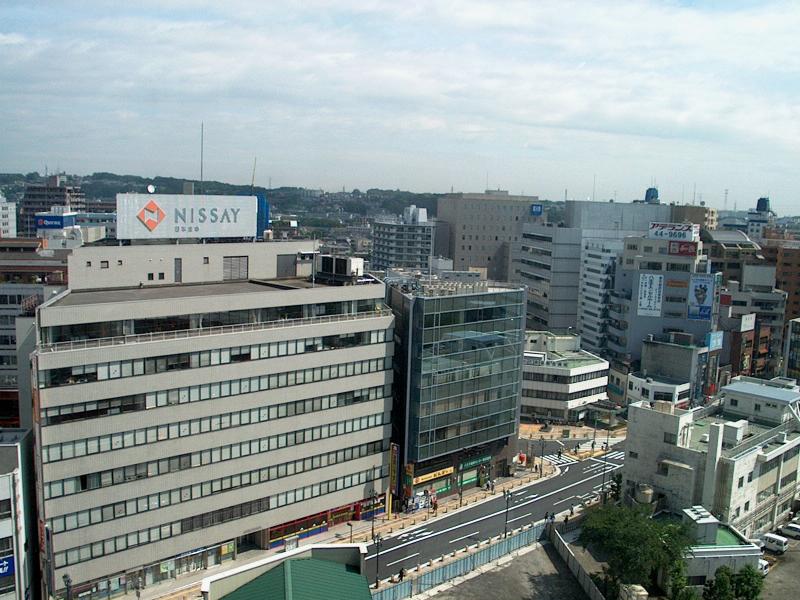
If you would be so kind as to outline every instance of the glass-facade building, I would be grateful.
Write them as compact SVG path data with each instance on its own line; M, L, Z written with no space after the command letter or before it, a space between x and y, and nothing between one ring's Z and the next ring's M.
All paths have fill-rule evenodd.
M394 437L401 447L404 472L401 494L406 498L424 489L445 493L504 473L517 446L512 442L517 434L525 321L525 293L523 287L483 282L464 284L434 281L391 286L389 301L395 313L396 333Z

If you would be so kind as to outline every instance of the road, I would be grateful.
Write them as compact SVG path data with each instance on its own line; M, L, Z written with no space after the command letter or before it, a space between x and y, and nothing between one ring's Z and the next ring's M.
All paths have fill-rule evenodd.
M453 551L503 533L507 517L509 530L543 520L545 513L559 513L598 493L604 481L607 488L611 478L622 466L625 454L623 444L619 444L604 455L579 461L565 455L559 460L555 453L545 455L545 459L558 464L561 470L558 476L515 489L509 504L500 492L495 497L395 534L382 540L378 558L374 542L368 546L367 578L374 578L377 558L379 577L385 579L405 568L410 568Z

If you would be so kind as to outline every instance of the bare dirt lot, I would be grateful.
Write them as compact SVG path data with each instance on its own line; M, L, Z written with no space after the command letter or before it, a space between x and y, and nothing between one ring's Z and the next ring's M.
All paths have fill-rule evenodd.
M761 596L762 600L784 600L796 597L800 586L800 540L791 540L789 549L785 554L775 557L776 559L764 581L763 591Z

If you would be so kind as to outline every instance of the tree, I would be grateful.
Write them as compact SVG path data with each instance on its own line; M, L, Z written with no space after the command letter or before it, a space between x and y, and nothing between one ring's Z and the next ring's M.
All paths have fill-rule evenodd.
M736 600L733 583L733 574L729 567L725 566L721 566L717 570L713 579L706 582L703 591L702 600Z
M606 505L590 511L582 527L580 540L584 545L593 544L607 556L609 578L615 583L648 585L651 581L653 576L659 569L672 570L675 563L683 560L692 542L686 525L666 523L651 519L645 507L627 507Z
M756 568L751 565L747 565L733 576L733 585L736 597L740 600L757 600L760 596L763 586L763 576Z

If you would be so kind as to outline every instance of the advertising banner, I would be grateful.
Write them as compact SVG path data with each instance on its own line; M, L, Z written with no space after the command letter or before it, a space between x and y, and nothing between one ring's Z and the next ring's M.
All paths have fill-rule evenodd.
M740 332L744 332L751 331L755 329L756 315L755 313L751 313L744 315L742 315L741 319L740 328Z
M257 226L257 197L251 196L136 194L117 194L117 239L233 238L255 237Z
M399 455L399 445L395 443L390 443L390 465L389 472L390 484L389 486L390 490L395 491L398 485Z
M697 256L697 243L693 242L675 241L670 241L668 248L668 255L687 256Z
M714 296L714 275L710 274L692 274L690 280L688 298L688 308L687 317L691 320L711 320L712 309Z
M661 315L664 280L664 275L648 274L640 274L637 314L640 316L647 316L660 317Z
M720 331L713 331L706 334L706 345L710 353L721 349L723 345L724 332Z
M3 577L13 575L15 572L15 568L14 555L0 558L0 577Z
M691 242L695 242L699 241L699 236L700 228L698 224L684 223L667 223L651 222L649 227L648 238L653 239L662 239Z
M533 216L542 216L543 214L543 205L541 204L532 204L530 208L530 214Z

